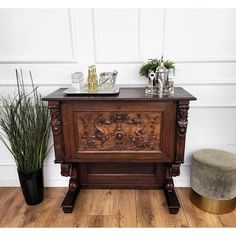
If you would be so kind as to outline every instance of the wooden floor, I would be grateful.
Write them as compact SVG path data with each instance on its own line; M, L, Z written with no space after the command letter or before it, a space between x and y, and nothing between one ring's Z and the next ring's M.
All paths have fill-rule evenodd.
M236 227L236 209L231 213L219 215L211 214L202 211L192 205L189 199L189 195L190 189L186 188L177 188L177 193L182 207L177 215L169 215L166 202L163 192L160 190L98 190L94 189L90 190L81 190L77 199L73 214L64 214L60 206L68 188L45 188L45 195L44 200L41 204L34 206L28 206L24 201L20 188L0 188L0 227Z

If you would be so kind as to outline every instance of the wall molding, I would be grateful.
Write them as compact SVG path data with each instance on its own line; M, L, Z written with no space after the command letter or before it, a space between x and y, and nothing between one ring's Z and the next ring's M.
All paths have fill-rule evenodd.
M94 59L96 64L142 64L143 62L144 61L140 59L141 46L140 45L141 27L141 10L140 8L136 8L138 12L138 20L137 18L138 29L137 42L138 40L137 54L137 58L135 58L131 60L117 60L119 61L113 60L109 60L109 61L101 59L100 57L98 48L99 42L99 36L97 28L98 26L96 23L96 9L92 9L92 21L93 37L94 55Z
M137 50L138 52L138 56L132 60L110 60L110 61L99 58L99 56L97 48L99 41L99 35L97 35L96 25L95 20L96 22L96 16L95 9L92 9L92 19L93 31L94 53L95 63L98 64L141 64L145 63L148 59L149 58L141 58L140 56L141 46L140 42L141 30L141 10L142 9L138 8L138 21L137 19L138 25L138 46ZM236 63L236 55L232 57L214 57L184 58L172 58L170 59L176 63L183 64L187 64L191 63L195 64L204 63ZM165 30L166 26L165 23L166 13L166 9L163 9L164 12L163 17L163 28L161 34L162 32L162 51L165 55L164 51L165 41Z
M175 87L186 86L236 86L236 77L235 79L221 80L216 80L206 79L199 81L201 80L192 80L188 79L184 80L174 79ZM55 79L49 78L42 80L34 81L34 85L39 86L71 86L70 82L60 82L62 81ZM16 86L16 81L14 80L4 79L0 79L0 87L12 87ZM141 83L137 84L119 84L120 87L143 87L147 86L147 83ZM26 82L25 85L27 86L31 86L31 83Z
M193 63L236 63L236 56L234 57L215 57L209 58L211 57L207 58L173 58L172 60L176 63L182 64Z
M68 18L69 30L69 34L71 45L71 49L72 57L70 58L43 58L45 59L39 58L26 58L20 57L4 58L0 58L0 64L60 64L77 63L77 55L76 51L75 42L76 42L74 28L75 30L75 22L74 22L72 14L71 9L67 9Z
M236 78L234 79L226 79L216 80L204 78L206 79L202 80L204 79L198 80L184 80L174 79L175 85L180 86L208 86L206 85L213 86L229 86L236 85Z
M236 57L218 57L214 58L171 58L172 61L177 64L197 64L214 63L216 64L221 63L236 63ZM105 60L95 60L95 63L98 64L143 64L147 62L148 58L140 58L132 60L125 61L127 60L122 61L118 60L107 61Z
M75 11L72 9L68 9L68 20L70 31L71 48L72 56L72 63L77 63L79 62L78 57L78 53L76 45L77 45L77 26L76 22L77 22L75 19L76 15Z
M232 102L228 101L230 102L199 102L191 103L190 106L192 108L236 108L236 102Z

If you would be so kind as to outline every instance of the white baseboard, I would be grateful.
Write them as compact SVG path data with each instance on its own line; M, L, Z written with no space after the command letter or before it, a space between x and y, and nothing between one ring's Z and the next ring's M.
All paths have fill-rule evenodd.
M187 179L175 180L174 179L174 183L175 187L191 187L189 178L185 178Z
M45 166L44 179L44 186L47 187L68 187L69 181L69 177L64 177L60 176L58 169L57 170L58 166L54 165L54 163L47 163L43 166ZM4 173L0 175L0 187L19 187L20 185L17 174L16 169L16 167L14 163L0 163L0 173ZM173 177L174 181L175 187L190 187L190 166L189 164L185 164L181 166L181 173L179 177Z
M68 187L68 185L69 181L66 179L64 180L45 180L44 182L44 186L47 187ZM14 179L16 180L0 180L0 187L20 187L20 184L18 179ZM190 182L188 178L184 179L178 180L174 180L175 187L190 187Z
M68 187L69 181L65 179L66 180L48 180L44 181L44 186L47 187ZM0 187L20 187L20 184L18 179L14 180L0 180Z

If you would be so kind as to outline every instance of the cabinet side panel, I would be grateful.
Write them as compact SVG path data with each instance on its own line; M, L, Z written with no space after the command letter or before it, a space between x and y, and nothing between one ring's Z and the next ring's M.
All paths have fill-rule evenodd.
M65 148L65 160L69 160L73 158L74 154L75 147L74 130L74 123L72 107L70 103L62 103L61 107L62 111L63 128L63 132Z

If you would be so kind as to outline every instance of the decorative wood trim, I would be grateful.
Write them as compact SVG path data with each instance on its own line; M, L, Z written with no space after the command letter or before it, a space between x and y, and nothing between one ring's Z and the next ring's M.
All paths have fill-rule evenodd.
M76 164L71 164L73 163L63 164L65 163L61 164L61 175L67 177L71 177L69 183L69 188L72 189L77 189L78 185L78 179L77 168Z
M48 106L50 110L51 120L51 125L53 134L54 142L55 158L55 163L59 163L63 162L65 157L64 142L63 134L62 121L60 109L60 103L57 101L49 101L48 104Z
M176 131L177 129L176 135L177 133L176 140L176 149L175 153L176 157L176 164L179 164L184 162L184 158L185 142L185 138L187 129L188 119L189 101L179 101L177 105L177 116ZM179 167L175 166L176 167L175 174L179 172Z
M176 173L174 173L177 169L179 172L179 166L178 168L173 170L173 164L169 164L167 165L166 166L166 173L164 185L163 185L165 197L166 197L167 203L169 209L169 213L172 214L177 214L179 210L180 206L181 207L176 194L175 191L174 186L174 182L172 176L175 176Z
M69 164L61 164L61 175L67 177L72 175L72 164L71 163Z
M172 164L172 176L175 177L180 175L180 164L174 164L176 163Z
M166 166L166 172L165 181L164 188L168 191L173 191L174 189L174 184L172 176L172 165L170 164Z
M182 102L178 102L177 109L177 136L181 138L185 137L187 129L188 119L189 102L185 102L186 101Z

